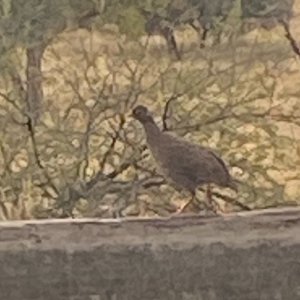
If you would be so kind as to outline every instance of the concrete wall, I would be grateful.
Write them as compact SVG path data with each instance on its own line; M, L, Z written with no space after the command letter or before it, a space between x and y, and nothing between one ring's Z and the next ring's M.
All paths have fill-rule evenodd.
M300 209L288 210L257 212L214 218L205 218L188 216L168 219L136 219L119 221L109 220L64 220L9 222L0 222L0 300L169 300L185 299L190 300L300 300Z

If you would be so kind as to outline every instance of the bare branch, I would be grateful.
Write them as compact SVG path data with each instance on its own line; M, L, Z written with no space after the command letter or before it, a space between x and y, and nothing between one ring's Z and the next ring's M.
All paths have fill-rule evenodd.
M169 107L172 101L176 100L182 96L184 94L181 93L173 95L167 99L164 106L164 110L162 116L163 127L163 131L167 131L168 129L167 123Z
M103 173L103 170L107 161L108 158L111 154L114 148L116 143L120 136L120 133L123 128L125 123L125 119L123 115L121 114L119 114L119 123L118 127L115 132L115 133L112 138L111 142L108 149L103 156L103 158L100 164L100 169Z
M299 57L300 57L300 49L296 41L291 32L289 23L283 20L280 20L280 22L282 25L285 32L285 36L289 42L294 53Z

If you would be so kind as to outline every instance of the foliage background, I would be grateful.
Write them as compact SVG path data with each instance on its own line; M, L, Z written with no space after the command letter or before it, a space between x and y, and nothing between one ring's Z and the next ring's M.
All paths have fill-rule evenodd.
M168 0L139 1L135 0L90 0L86 1L48 0L1 0L0 5L0 177L0 219L16 219L66 217L116 217L134 215L170 215L186 200L185 195L177 192L162 179L145 145L143 130L129 115L135 104L149 105L160 125L187 139L216 149L231 168L231 172L240 182L239 195L215 187L214 197L224 212L284 205L298 205L300 193L300 77L299 50L295 38L299 33L300 0L293 3L293 16L289 22L276 22L268 29L260 19L242 20L239 4L234 5L225 22L216 19L214 29L209 34L205 48L200 48L199 35L186 21L190 8L180 0L173 2L186 13L176 24L175 37L182 57L179 61L168 47L161 33L146 35L147 16L140 11L165 17L168 26L175 25L168 16ZM198 213L200 208L196 204L189 209ZM220 43L214 42L218 34ZM199 190L199 199L204 197Z

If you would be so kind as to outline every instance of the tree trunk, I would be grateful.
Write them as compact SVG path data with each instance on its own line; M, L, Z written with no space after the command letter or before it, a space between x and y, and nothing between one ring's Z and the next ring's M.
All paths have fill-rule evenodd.
M42 72L41 67L43 54L46 47L46 44L43 43L36 46L27 48L26 51L27 61L26 72L27 88L26 101L27 105L28 113L31 119L32 125L36 125L42 112L43 93L42 82Z

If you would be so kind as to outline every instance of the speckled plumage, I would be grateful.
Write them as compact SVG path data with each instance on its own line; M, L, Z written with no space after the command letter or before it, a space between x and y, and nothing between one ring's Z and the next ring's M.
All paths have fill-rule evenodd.
M225 164L221 158L211 149L190 142L166 132L162 132L157 126L147 108L143 106L139 105L133 111L134 118L141 122L145 130L147 142L149 148L154 158L160 167L164 175L179 189L185 189L189 191L194 195L196 189L200 186L212 183L224 187L228 187L237 191L236 185L231 177Z

